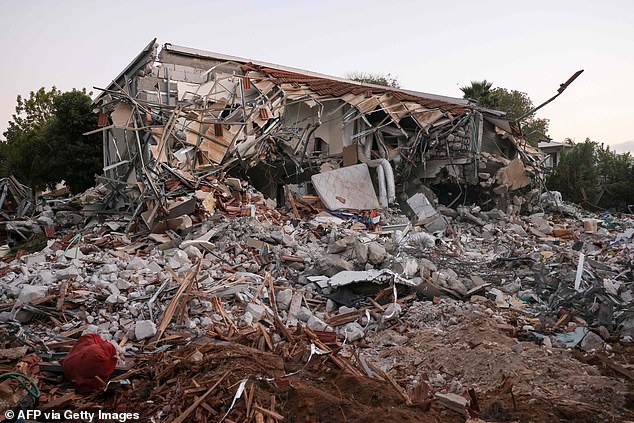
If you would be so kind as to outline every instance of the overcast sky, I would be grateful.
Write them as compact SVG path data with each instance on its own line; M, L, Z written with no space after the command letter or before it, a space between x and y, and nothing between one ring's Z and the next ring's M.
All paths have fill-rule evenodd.
M292 1L234 1L230 2L196 1L56 1L0 0L0 50L3 55L0 67L0 132L4 132L14 110L16 95L54 85L63 90L107 85L139 52L152 38L157 37L160 44L171 43L341 76L350 71L388 72L397 76L404 88L457 97L461 97L459 86L485 78L498 86L527 92L536 105L553 95L560 84L580 68L586 70L563 95L539 112L537 116L550 119L550 134L557 142L569 137L581 142L587 137L610 144L634 140L634 1L534 1L521 3L509 1Z

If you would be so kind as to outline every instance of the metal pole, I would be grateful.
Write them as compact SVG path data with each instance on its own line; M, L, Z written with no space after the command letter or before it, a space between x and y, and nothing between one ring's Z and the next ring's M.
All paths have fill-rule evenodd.
M532 109L526 113L515 120L515 122L519 122L527 117L533 115L537 111L543 107L551 102L564 92L564 91L580 74L584 72L584 70L579 70L569 78L566 82L562 83L557 91L557 94L538 106Z

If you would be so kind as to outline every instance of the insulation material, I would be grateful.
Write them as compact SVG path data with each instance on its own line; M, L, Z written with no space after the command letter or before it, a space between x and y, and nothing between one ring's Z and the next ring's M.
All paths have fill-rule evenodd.
M254 84L257 88L263 95L267 95L272 91L275 86L275 84L269 80L264 79L254 83ZM253 74L253 72L249 72L248 76L249 75Z
M200 145L200 150L208 156L209 160L215 163L221 163L225 156L228 149L232 143L235 135L231 132L236 132L240 130L240 126L236 125L230 126L230 129L225 128L225 125L219 124L210 125Z
M184 128L185 132L186 138L185 142L191 145L197 145L198 141L200 137L201 129L201 123L194 121L189 121L186 128Z
M367 98L363 96L359 96L354 99L354 101L362 100L355 105L360 112L364 114L374 111L380 104L379 100L374 96Z
M364 163L313 175L311 178L313 185L325 207L331 210L351 209L364 210L376 209L380 207L371 179L368 166Z

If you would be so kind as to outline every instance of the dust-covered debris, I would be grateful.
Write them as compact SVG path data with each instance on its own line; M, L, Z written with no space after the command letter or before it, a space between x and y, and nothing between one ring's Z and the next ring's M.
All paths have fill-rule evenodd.
M499 130L500 122L468 102L439 101L432 109L429 97L354 83L222 58L166 44L157 63L152 42L128 72L135 82L114 81L95 102L105 116L106 169L97 186L71 198L64 190L34 200L15 179L3 180L7 200L2 205L0 284L0 362L3 372L23 375L0 380L0 410L38 408L108 409L139 414L142 421L377 421L620 421L632 419L633 294L634 220L630 214L588 213L541 188L539 159L515 142L519 134ZM73 348L88 340L107 344L109 371L85 375L86 361L63 362ZM480 131L491 131L513 152L507 156L489 151ZM320 89L323 81L336 82L343 92ZM341 139L325 135L343 131ZM299 115L308 127L290 118Z

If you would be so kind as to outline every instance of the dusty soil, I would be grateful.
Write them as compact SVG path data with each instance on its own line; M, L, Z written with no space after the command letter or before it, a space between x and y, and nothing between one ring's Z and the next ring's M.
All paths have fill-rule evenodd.
M623 421L634 416L633 387L632 381L607 369L602 373L600 368L582 363L569 350L549 349L531 342L522 342L515 338L507 326L499 325L492 318L476 313L463 315L463 321L444 330L436 328L411 329L409 325L397 325L391 329L407 338L401 345L385 346L381 349L367 349L362 354L375 361L386 370L390 370L403 386L410 385L425 375L442 375L447 389L476 388L481 410L480 418L489 421L552 422L594 422ZM368 343L377 342L385 333L379 333Z
M467 415L444 408L439 403L406 405L403 396L388 382L346 372L325 356L314 356L307 366L309 343L305 339L289 345L283 351L265 352L248 345L248 339L243 339L242 344L201 338L175 352L149 355L134 366L137 370L128 375L134 386L115 386L112 392L82 399L76 408L94 409L96 403L102 407L141 412L145 416L154 416L156 421L171 421L182 413L224 375L224 380L186 420L191 422L218 421L231 402L241 380L248 378L244 397L238 399L226 422L244 421L248 411L256 405L278 412L289 422L466 422ZM531 342L520 342L508 328L489 316L477 313L464 313L457 324L449 323L446 328L413 328L410 323L400 322L366 339L374 347L357 350L359 355L370 360L393 377L397 384L412 393L412 388L422 381L430 381L436 391L462 393L472 387L478 396L480 422L622 422L634 418L633 384L608 366L596 366L583 363L579 354L569 350L549 349ZM620 348L613 358L631 358L631 350ZM355 363L354 357L344 349L340 354Z
M398 422L465 422L461 414L441 409L435 403L429 411L417 404L406 406L403 397L387 382L344 372L324 357L313 358L307 367L303 365L307 357L304 349L276 353L264 352L240 344L217 342L213 345L200 343L186 346L177 354L157 354L137 363L138 372L129 376L134 387L114 386L113 393L105 394L100 393L80 400L75 405L75 410L94 409L96 404L105 409L140 412L142 416L154 416L156 421L171 421L185 411L191 403L229 371L229 374L212 394L205 399L204 404L193 411L186 421L199 422L217 421L222 415L214 410L226 410L231 403L241 380L248 378L246 393L236 404L226 421L243 422L247 412L246 397L252 394L251 406L257 404L275 410L285 417L284 422L374 422L388 419ZM196 350L204 355L200 361L192 362ZM297 374L287 377L282 376L298 370Z

